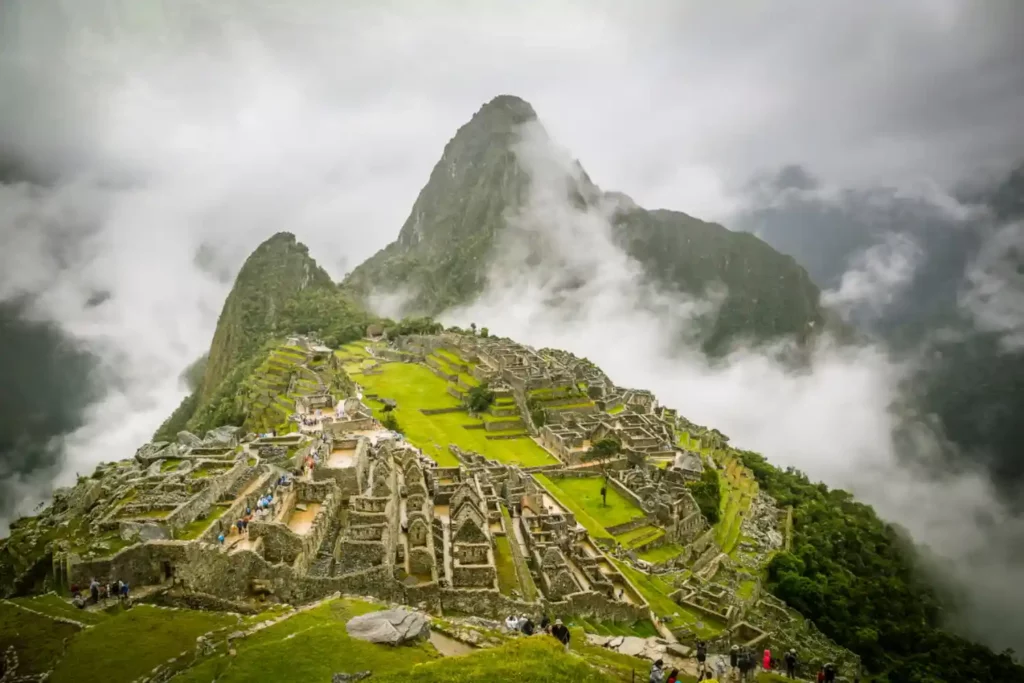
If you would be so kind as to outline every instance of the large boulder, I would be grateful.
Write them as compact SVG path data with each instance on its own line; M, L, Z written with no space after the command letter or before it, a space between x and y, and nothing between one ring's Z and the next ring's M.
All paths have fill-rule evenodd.
M241 429L240 427L225 425L207 432L203 441L203 445L210 447L234 447L237 443L237 436Z
M398 645L408 641L429 637L429 623L425 615L418 612L402 609L390 609L357 616L347 622L346 629L350 637L370 642L394 645Z
M192 448L197 447L201 447L203 444L202 440L194 434L185 430L183 430L177 433L177 443L182 446Z

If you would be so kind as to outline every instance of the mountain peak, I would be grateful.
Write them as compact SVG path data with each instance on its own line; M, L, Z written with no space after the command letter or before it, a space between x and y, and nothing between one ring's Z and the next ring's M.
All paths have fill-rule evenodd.
M476 120L481 119L492 121L499 121L506 120L513 125L521 124L538 118L536 113L531 104L515 95L502 94L497 96L483 105L474 116L470 123Z

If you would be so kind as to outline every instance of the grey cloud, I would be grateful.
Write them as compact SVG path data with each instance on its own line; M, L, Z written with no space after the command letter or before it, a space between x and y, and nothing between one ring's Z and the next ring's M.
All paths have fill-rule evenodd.
M1008 352L1018 352L1024 349L1024 223L1019 222L1005 225L986 240L966 274L966 286L959 299L959 304L973 319L979 329L997 334L1003 349Z

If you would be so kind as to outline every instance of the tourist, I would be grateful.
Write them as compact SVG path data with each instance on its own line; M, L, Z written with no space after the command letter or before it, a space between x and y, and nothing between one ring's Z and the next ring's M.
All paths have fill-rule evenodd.
M837 675L837 669L834 663L829 663L824 667L825 683L834 683Z
M740 652L738 662L741 682L749 680L752 671L756 665L753 656L754 654L745 649Z
M772 665L771 667L772 660L770 652L770 649L765 649L763 653L762 659L762 663L763 669L767 672L771 671Z
M221 532L218 536L218 542L222 545L224 544L225 540L225 536L223 532Z
M121 598L127 601L129 598L129 586L128 582L121 582Z
M824 668L819 668L819 671L816 678L817 683L824 683L825 679L825 675Z
M235 525L237 529L238 534L242 536L243 530L243 528L244 524L242 519L241 518L237 520Z
M523 634L529 636L533 635L535 632L535 625L529 617L524 615L520 620L520 629Z
M568 653L571 636L569 629L563 624L561 619L556 619L554 625L551 630L551 635L555 637L559 642L563 644L564 651Z
M729 663L731 673L735 674L738 667L739 650L738 645L733 644L730 650Z
M510 633L517 633L519 629L519 620L515 615L511 615L506 618L505 623L506 627Z
M716 678L720 681L724 681L726 678L728 673L727 660L723 657L717 657L714 661L714 665Z
M90 582L90 596L94 605L99 602L99 585L98 581L93 577Z
M550 634L550 621L549 617L545 614L542 618L540 626L541 630L546 634Z
M663 668L664 664L662 659L658 659L652 665L649 676L649 683L664 683L665 679L664 677L665 673Z
M707 643L702 640L698 640L696 646L696 656L698 664L698 671L701 672L705 671L707 652Z
M678 678L679 674L678 669L672 669L667 680L667 683L678 683ZM698 678L698 681L702 681L703 673L701 673Z
M796 653L794 649L790 649L785 655L784 658L787 678L794 679L797 661Z

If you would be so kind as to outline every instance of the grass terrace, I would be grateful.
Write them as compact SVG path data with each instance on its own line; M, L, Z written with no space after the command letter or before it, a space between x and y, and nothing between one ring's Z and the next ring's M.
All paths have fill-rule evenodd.
M397 407L393 412L405 437L442 466L456 466L458 462L448 449L448 444L455 444L464 450L471 450L500 462L531 466L557 464L557 460L530 438L500 440L487 439L488 431L481 429L465 429L465 425L483 425L483 420L471 418L464 411L435 415L424 415L420 409L461 407L461 402L447 393L446 382L423 365L391 362L383 365L379 374L354 374L353 379L362 385L367 392L396 401ZM367 401L378 419L383 417L383 403L371 400Z
M619 535L615 536L616 541L628 549L633 549L648 543L655 541L664 536L664 530L658 527L645 525Z
M664 619L671 616L671 627L687 626L700 638L713 638L723 631L727 625L719 621L675 603L669 596L677 589L662 576L646 574L613 557L612 562L636 587L658 617Z
M200 536L231 507L228 503L213 505L206 517L198 518L186 525L175 534L175 538L182 540L194 540Z
M639 553L638 556L642 559L653 564L658 564L673 559L682 553L686 548L677 544L666 544L659 547Z
M735 550L740 539L743 517L749 511L751 500L757 495L758 487L751 473L744 468L736 458L730 455L721 460L724 467L724 476L719 477L722 487L722 495L719 508L720 520L715 526L715 541L724 552L731 555Z
M607 486L607 506L602 501L600 491L605 482L601 476L590 478L575 478L547 479L556 490L551 490L561 502L575 511L575 507L582 508L588 517L604 527L616 526L645 516L644 511L611 486Z
M513 557L509 545L509 539L505 536L495 536L495 559L497 571L499 588L500 592L505 595L511 596L513 589L521 592L517 576Z
M166 460L161 464L160 471L163 472L167 472L175 470L179 467L182 460L178 458L171 458Z
M61 622L28 612L13 605L0 603L0 651L4 652L12 645L19 654L20 664L18 671L19 675L37 675L48 671L63 654L63 641L74 637L82 630L77 626Z
M237 618L229 615L202 611L161 609L146 605L138 605L79 634L73 639L48 680L52 683L103 683L129 681L148 675L152 669L185 651L192 651L195 647L197 637L212 630L237 624Z
M229 463L221 464L213 464L207 463L195 468L189 473L189 478L196 479L206 478L222 474L230 470L233 464Z
M111 617L107 612L79 609L54 593L48 593L40 596L14 598L10 601L14 603L53 617L71 619L87 625L96 625Z
M372 671L374 680L386 680L389 674L408 671L413 666L439 657L430 643L392 647L349 638L344 624L354 616L380 610L380 606L356 600L339 599L298 614L237 642L237 656L208 658L175 678L176 683L209 683L212 679L222 683L262 681L330 681L335 672ZM398 680L410 680L403 674Z
M599 665L611 659L602 653L584 658L563 652L560 645L554 638L536 636L515 638L496 648L481 649L462 657L450 657L416 665L404 670L378 673L378 669L373 669L373 683L434 683L441 680L447 683L485 683L542 680L546 683L604 683L610 680L608 670L591 666L590 662ZM394 648L399 654L409 648ZM300 680L329 680L322 677L318 679L304 678ZM615 673L620 676L626 673L621 669ZM359 670L349 666L348 671Z

